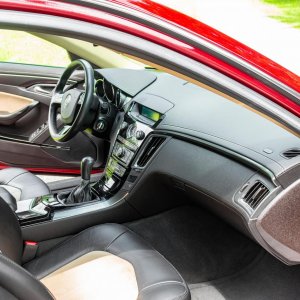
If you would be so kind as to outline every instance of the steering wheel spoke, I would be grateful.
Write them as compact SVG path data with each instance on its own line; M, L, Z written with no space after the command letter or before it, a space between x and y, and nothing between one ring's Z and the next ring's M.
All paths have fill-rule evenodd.
M65 142L69 140L82 130L88 127L94 118L97 110L95 105L94 90L94 71L91 65L85 60L80 59L74 61L66 68L58 82L49 107L49 115L48 120L50 135L57 142ZM66 85L72 74L72 73L79 68L83 69L85 77L84 82L84 92L75 86L71 88L65 89ZM63 127L59 128L56 120L59 113L61 116L61 122L63 123Z
M52 98L51 101L52 105L53 104L61 105L63 97L63 94L57 93L55 93Z
M73 126L68 125L64 125L59 131L59 135L63 136L67 134L67 133L71 128Z
M82 105L84 101L85 96L85 92L83 92L80 96L78 103L76 104L81 105Z

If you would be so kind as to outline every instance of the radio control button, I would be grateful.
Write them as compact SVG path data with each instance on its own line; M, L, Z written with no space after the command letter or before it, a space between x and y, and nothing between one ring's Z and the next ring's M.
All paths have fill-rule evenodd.
M126 151L122 146L118 148L116 152L116 156L119 158L123 158L126 154Z

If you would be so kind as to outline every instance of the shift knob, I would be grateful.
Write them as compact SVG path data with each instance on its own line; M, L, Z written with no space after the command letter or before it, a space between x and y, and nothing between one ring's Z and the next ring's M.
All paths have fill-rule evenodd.
M91 157L84 157L81 162L81 176L82 180L90 180L91 173L94 163L94 159Z

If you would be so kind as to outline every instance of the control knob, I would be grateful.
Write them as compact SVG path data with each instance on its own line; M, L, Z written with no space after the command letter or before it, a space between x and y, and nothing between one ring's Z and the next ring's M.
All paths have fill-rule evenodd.
M128 125L128 124L125 120L121 125L121 130L123 130L127 129Z
M145 137L145 132L141 130L140 130L136 131L136 132L135 136L137 140L143 140Z
M99 132L104 132L107 128L107 123L105 119L99 119L96 124L95 129Z

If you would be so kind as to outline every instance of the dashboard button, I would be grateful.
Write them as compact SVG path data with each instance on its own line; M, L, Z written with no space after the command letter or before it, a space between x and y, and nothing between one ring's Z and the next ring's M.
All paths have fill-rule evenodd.
M121 148L120 146L116 152L116 156L119 158L123 158L124 157L126 153L125 149L121 146Z

